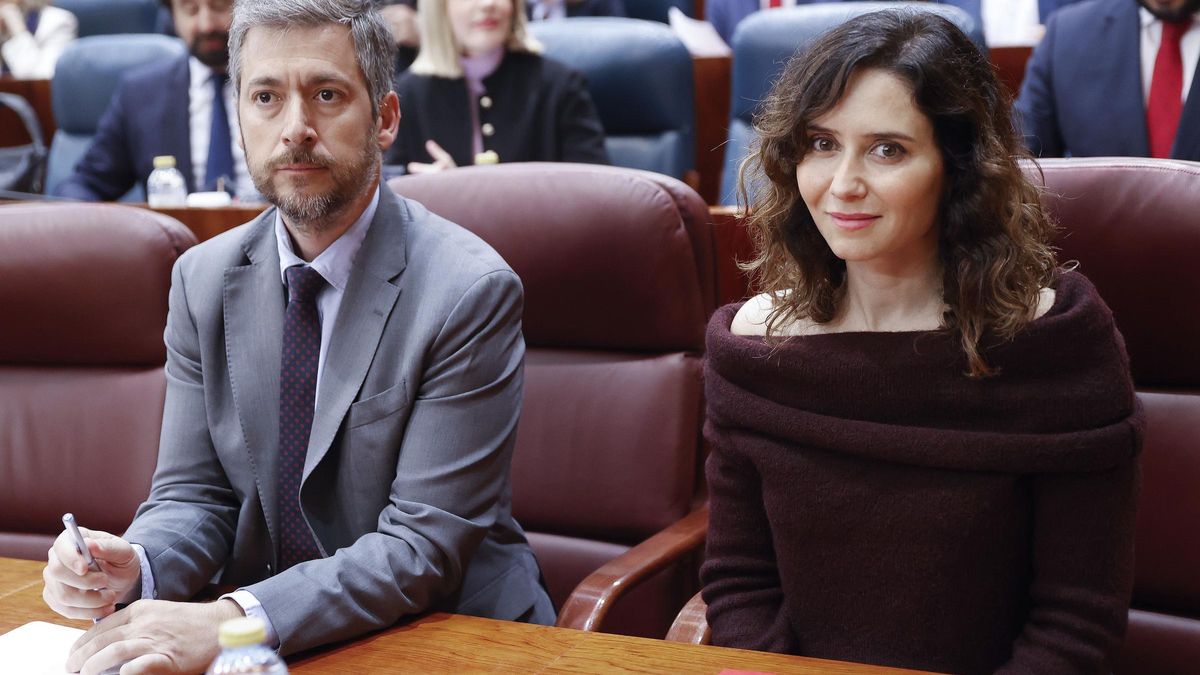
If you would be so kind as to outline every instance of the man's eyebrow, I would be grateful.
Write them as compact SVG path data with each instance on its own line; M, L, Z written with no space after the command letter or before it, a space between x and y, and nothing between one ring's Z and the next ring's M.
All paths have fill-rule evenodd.
M352 84L352 80L340 74L333 72L319 72L307 77L303 81L303 85L307 87L323 85L324 84L337 84L345 86ZM278 77L267 75L262 75L251 79L247 82L247 86L257 86L278 87L282 86L282 80Z
M272 76L259 76L252 79L247 82L248 87L260 86L277 87L281 84L281 80Z

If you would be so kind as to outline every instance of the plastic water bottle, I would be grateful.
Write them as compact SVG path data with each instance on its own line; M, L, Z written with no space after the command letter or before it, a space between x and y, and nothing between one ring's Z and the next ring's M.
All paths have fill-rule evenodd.
M187 192L184 176L176 169L176 161L173 156L165 155L155 157L153 161L154 169L147 180L147 200L151 208L174 207L182 207L186 204Z
M223 622L219 629L219 641L222 651L207 670L207 675L234 675L239 674L284 675L288 673L286 665L276 652L265 645L266 635L266 627L261 619L249 617L241 617Z

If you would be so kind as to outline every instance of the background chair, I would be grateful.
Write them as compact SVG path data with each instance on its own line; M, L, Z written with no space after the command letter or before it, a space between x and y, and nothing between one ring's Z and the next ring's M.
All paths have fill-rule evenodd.
M587 78L589 91L595 103L606 134L606 147L614 165L653 171L682 179L694 166L694 91L692 61L688 51L668 27L662 24L623 18L601 17L581 17L568 20L535 22L529 25L533 35L546 45L546 55L582 72Z
M148 491L156 460L165 391L163 339L171 268L178 256L195 241L189 230L173 219L145 210L115 205L19 204L0 207L0 315L5 317L0 336L0 474L5 488L0 489L0 556L44 560L52 541L62 531L61 514L76 512L82 525L117 533L124 531Z
M986 50L981 24L960 8L944 4L904 2L845 2L807 5L754 13L738 24L732 39L733 52L730 119L719 198L722 205L737 205L736 191L738 170L754 139L752 124L753 115L792 55L825 32L851 18L871 12L902 7L931 12L945 17L966 32L981 49Z
M1200 294L1200 275L1195 264L1200 257L1200 163L1117 158L1081 159L1040 159L1047 190L1044 203L1062 226L1059 260L1076 260L1110 307L1127 344L1135 385L1146 412L1145 442L1141 461L1143 479L1136 533L1136 577L1128 634L1114 666L1116 672L1143 675L1194 672L1200 662L1200 498L1200 314L1196 311Z
M46 193L51 195L59 183L71 175L76 164L90 146L100 120L115 92L121 75L131 68L151 62L172 59L187 52L182 40L160 35L146 34L142 35L106 35L80 39L71 44L60 57L52 83L52 104L58 128L52 140L47 168ZM145 201L144 186L138 184L121 201ZM188 114L185 108L180 114Z
M464 168L435 175L407 176L389 181L391 187L488 240L522 278L525 291L524 335L527 346L524 400L513 466L514 509L538 556L563 625L596 629L613 598L645 572L638 562L653 561L680 540L699 541L705 527L703 511L658 538L650 548L630 548L684 518L699 502L702 409L701 362L706 321L716 306L712 235L703 200L684 184L661 175L604 166L534 163ZM696 561L688 559L632 590L602 625L605 631L663 637L677 609L696 591ZM621 558L573 600L567 598L583 578L615 558Z
M1194 672L1200 661L1200 468L1200 313L1195 312L1200 294L1200 276L1195 261L1200 258L1200 167L1198 163L1130 158L1040 159L1041 173L1031 164L1025 170L1036 183L1046 185L1043 203L1061 228L1057 241L1060 262L1077 261L1110 307L1127 345L1136 390L1147 415L1141 466L1143 474L1136 534L1135 585L1126 638L1113 664L1116 674L1149 675ZM667 639L701 644L708 639L703 600L697 594L678 617Z
M157 26L160 6L158 0L54 0L53 5L72 12L78 19L78 38L99 35L135 33L154 33Z

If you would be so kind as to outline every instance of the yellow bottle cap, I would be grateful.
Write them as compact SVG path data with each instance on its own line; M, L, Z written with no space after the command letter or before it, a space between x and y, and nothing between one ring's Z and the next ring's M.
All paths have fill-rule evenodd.
M221 622L219 630L219 645L224 648L233 648L249 646L263 643L266 639L266 628L264 623L261 619L250 617L241 617Z
M174 156L166 155L156 156L153 159L153 165L155 169L168 168L175 168L176 162Z
M494 151L490 150L476 154L474 158L474 163L477 165L481 165L498 164L500 160L498 154Z

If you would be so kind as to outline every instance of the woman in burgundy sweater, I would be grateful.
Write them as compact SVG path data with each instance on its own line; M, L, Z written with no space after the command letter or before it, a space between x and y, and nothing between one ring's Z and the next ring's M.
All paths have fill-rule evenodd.
M1137 493L1141 422L1122 341L1108 309L1084 275L1057 268L1049 243L1053 230L1015 160L1021 152L1006 100L986 59L954 25L931 14L888 11L855 18L828 33L788 65L756 121L760 141L742 182L756 189L750 221L759 252L751 264L763 294L717 312L709 325L707 379L711 520L703 589L715 644L945 672L1101 673L1125 626L1132 580L1132 535Z

